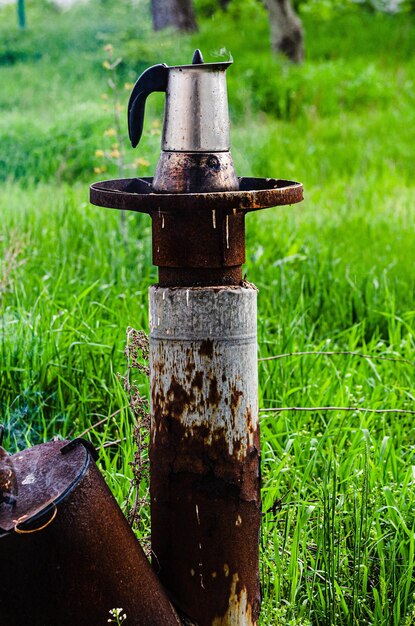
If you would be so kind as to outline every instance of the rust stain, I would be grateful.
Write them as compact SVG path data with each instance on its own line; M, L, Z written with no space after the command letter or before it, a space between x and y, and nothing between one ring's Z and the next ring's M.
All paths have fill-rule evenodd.
M260 608L260 593L258 571L254 564L258 562L259 531L261 517L259 431L254 427L251 411L245 411L251 443L242 459L238 456L241 443L237 441L231 456L226 440L225 429L213 431L208 422L188 428L181 421L182 414L194 401L193 392L186 391L173 377L166 396L153 384L153 420L150 453L152 477L151 494L154 564L161 580L176 600L178 607L193 618L200 626L256 624ZM237 407L242 393L234 388L233 402ZM208 343L204 349L210 352L214 347ZM215 399L215 384L213 384L211 401ZM236 622L243 615L245 621Z
M210 339L206 339L201 342L199 350L199 355L201 356L205 356L209 358L213 357L213 341Z
M242 397L244 395L242 391L237 388L235 384L231 384L230 389L230 412L231 424L234 430L236 422Z
M183 386L179 384L177 380L173 376L170 385L167 396L169 409L169 414L173 417L178 417L182 415L184 407L191 404L192 401L194 401L194 395L186 391Z
M195 376L194 374L193 383L192 381L193 386L200 390L202 389L203 384L203 380L204 376L203 372L199 370L200 371L196 371Z
M218 406L220 402L222 396L218 389L218 384L217 379L218 378L214 377L210 380L209 389L208 400L211 405L214 406Z
M242 393L244 392L239 389L237 389L235 385L231 385L231 403L230 401L232 413L236 413L238 411L241 399L242 398L244 394Z

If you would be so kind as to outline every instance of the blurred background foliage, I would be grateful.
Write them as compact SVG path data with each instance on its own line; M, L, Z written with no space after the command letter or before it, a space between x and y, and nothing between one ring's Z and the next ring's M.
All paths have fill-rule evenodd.
M377 110L390 108L397 97L412 105L413 99L412 81L395 71L397 63L413 58L413 15L404 12L405 3L400 3L401 13L392 16L373 11L372 4L349 1L309 0L298 5L306 31L306 63L300 67L289 66L283 59L273 56L269 47L269 29L265 7L257 0L232 1L224 13L213 0L199 0L196 5L200 31L195 35L178 37L171 32L152 33L149 4L144 1L134 4L126 0L115 3L97 0L76 6L64 14L48 1L27 3L30 26L24 33L13 27L11 14L15 9L14 4L2 9L0 63L4 85L0 101L3 114L0 123L0 178L5 179L47 180L54 177L67 181L89 176L97 143L96 136L106 123L108 116L103 110L99 111L99 94L107 82L100 58L106 57L101 47L112 40L116 45L116 54L123 58L118 70L120 82L132 83L143 69L163 58L170 64L179 64L191 57L192 48L197 44L211 61L231 52L237 63L228 74L232 121L236 124L248 116L266 115L274 119L290 121L337 116L344 111L364 111L373 105ZM154 94L150 103L161 118L163 97ZM20 115L27 106L34 115Z

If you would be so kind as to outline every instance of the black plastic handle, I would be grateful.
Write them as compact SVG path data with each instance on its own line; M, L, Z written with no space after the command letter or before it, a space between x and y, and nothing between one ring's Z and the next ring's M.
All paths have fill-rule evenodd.
M167 87L168 70L168 66L164 64L159 64L149 68L142 73L135 84L129 99L128 110L128 121L129 137L133 148L136 147L140 140L142 134L145 108L145 103L147 96L153 92L165 92Z

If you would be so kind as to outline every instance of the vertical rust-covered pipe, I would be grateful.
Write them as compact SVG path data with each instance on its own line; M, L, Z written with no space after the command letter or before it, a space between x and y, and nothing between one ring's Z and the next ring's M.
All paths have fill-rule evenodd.
M150 347L152 424L151 429L151 500L153 565L176 605L200 626L251 626L257 623L260 606L258 551L261 513L260 504L260 462L257 385L256 290L251 287L212 287L166 288L150 287Z

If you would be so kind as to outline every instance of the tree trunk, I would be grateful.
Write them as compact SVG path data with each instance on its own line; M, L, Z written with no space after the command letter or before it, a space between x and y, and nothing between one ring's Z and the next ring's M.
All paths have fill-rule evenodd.
M18 24L21 29L24 29L26 26L25 5L25 0L18 0L17 3L17 8Z
M192 0L151 0L153 23L153 27L155 31L161 30L165 28L172 27L179 31L188 32L197 31L197 25Z
M268 9L271 33L271 41L272 49L276 52L281 52L294 62L299 63L303 61L304 57L303 30L301 21L294 11L290 0L265 0Z

